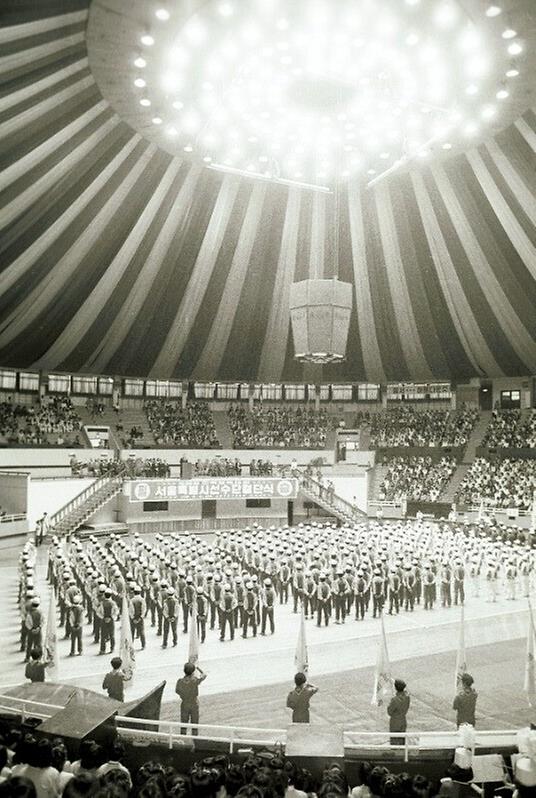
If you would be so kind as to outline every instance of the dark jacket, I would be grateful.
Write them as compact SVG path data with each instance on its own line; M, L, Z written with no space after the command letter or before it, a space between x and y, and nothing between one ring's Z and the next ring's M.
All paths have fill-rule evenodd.
M465 723L475 726L475 715L476 703L478 695L476 691L471 687L466 687L454 697L453 708L457 713L456 721L458 726Z
M404 691L396 693L392 698L387 708L387 712L390 718L389 725L390 731L401 732L406 731L407 726L406 717L410 704L410 696L405 690Z

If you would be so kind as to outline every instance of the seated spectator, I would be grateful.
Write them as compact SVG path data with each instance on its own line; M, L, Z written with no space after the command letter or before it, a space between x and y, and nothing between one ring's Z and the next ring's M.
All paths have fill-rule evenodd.
M483 458L477 458L472 464L465 477L455 497L455 501L464 505L477 506L483 501L494 507L501 508L517 508L522 511L531 508L536 474L536 460L513 459L509 458L490 460Z
M1 783L0 784L0 798L36 798L37 794L35 786L31 780L22 776L13 776Z
M317 411L305 407L285 406L271 406L265 407L261 404L256 404L252 410L241 405L231 405L228 412L229 422L233 436L233 447L238 448L324 448L326 444L327 432L337 427L338 419L334 416L330 416L325 409Z
M208 403L201 401L189 402L184 409L178 404L153 400L145 403L145 410L153 436L157 445L171 445L196 448L215 448L219 447L213 418Z
M52 766L52 746L49 740L43 739L38 742L33 737L26 741L24 751L25 763L16 764L12 770L13 775L25 777L33 783L36 790L37 798L53 798L60 795L60 775L58 770Z
M359 413L356 422L357 426L362 427L368 426L370 430L370 445L374 448L390 448L404 446L425 446L429 447L444 446L465 446L479 416L478 410L463 406L457 411L420 409L410 406L402 405L393 409L369 414Z
M395 457L384 461L387 465L387 470L379 490L379 501L400 501L404 499L419 501L438 501L442 493L448 484L456 469L456 462L453 458L445 457L436 462L430 456L426 457Z

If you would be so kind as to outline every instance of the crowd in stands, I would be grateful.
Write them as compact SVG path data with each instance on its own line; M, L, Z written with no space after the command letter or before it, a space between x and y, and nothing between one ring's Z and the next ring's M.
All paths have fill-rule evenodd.
M213 419L208 403L201 401L189 402L184 409L176 403L156 401L150 401L145 404L145 410L153 436L157 445L169 445L182 447L203 448L218 448L219 446Z
M536 413L532 412L525 418L520 410L494 410L482 443L483 446L493 448L497 447L502 448L508 447L523 448L536 446Z
M78 460L74 454L70 460L71 474L75 477L100 477L107 476L111 477L120 475L130 477L156 477L167 478L170 474L170 468L167 462L159 458L149 458L145 459L130 457L127 461L103 457L83 462Z
M328 430L337 427L337 420L324 409L317 411L306 407L272 406L265 407L261 404L256 404L252 410L244 405L230 405L228 413L229 421L233 437L233 447L238 448L272 448L276 447L297 448L325 448Z
M513 459L509 458L492 460L477 458L473 463L467 473L456 496L456 501L466 505L478 506L483 500L493 506L501 508L516 508L525 510L530 508L536 483L536 460Z
M479 416L478 409L463 407L456 411L429 409L419 409L412 406L400 406L376 413L359 412L355 419L355 426L369 428L371 446L375 448L387 447L456 446L465 446Z
M379 501L399 501L404 498L417 501L438 501L443 491L454 474L456 467L456 461L449 457L444 457L435 462L429 457L394 457L387 461L387 470L379 490Z
M229 458L218 457L213 459L197 460L194 465L194 472L195 476L204 476L225 477L240 476L242 472L242 467L240 462L237 458L233 459Z
M318 776L277 751L250 752L240 763L232 763L223 753L196 761L187 771L180 771L155 759L145 762L135 769L125 766L125 748L120 739L103 746L90 739L81 741L78 760L71 762L62 738L37 740L31 733L23 733L18 729L11 729L7 733L0 748L0 762L3 766L0 787L0 797L49 798L91 796L95 798L215 798L325 798L431 798L454 795L453 779L468 781L473 777L471 769L463 771L455 765L450 766L441 780L432 780L420 774L411 776L408 772L393 773L387 767L363 761L359 768L359 784L352 788L341 764L328 764ZM519 790L517 798L525 798L522 785L516 784Z
M40 405L20 405L9 402L0 402L0 429L2 437L11 445L38 445L77 446L81 444L78 434L80 427L80 419L69 397L65 396L55 396L42 399Z

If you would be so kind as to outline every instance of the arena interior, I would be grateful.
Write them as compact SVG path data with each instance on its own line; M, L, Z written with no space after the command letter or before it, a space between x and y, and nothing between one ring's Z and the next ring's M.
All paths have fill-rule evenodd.
M371 798L536 794L536 684L531 600L536 592L536 2L530 0L32 0L2 0L0 7L0 552L0 795L219 798Z

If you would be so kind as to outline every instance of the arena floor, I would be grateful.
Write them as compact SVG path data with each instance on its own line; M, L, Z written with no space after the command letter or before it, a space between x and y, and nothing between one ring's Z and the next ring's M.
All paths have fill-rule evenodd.
M276 608L276 634L221 643L217 631L208 631L199 662L209 675L202 688L201 721L205 723L247 725L282 729L290 719L284 703L294 675L294 657L299 621L289 605ZM494 605L481 598L467 597L465 631L468 668L474 676L479 698L477 710L478 728L520 728L534 718L523 692L527 616L526 599L508 601L501 597ZM405 678L413 700L408 720L410 729L437 730L454 728L452 705L455 660L459 629L459 608L424 610L418 606L414 612L384 618L393 675ZM369 732L386 728L385 713L370 706L380 622L368 617L363 621L347 620L345 625L317 628L313 621L306 622L311 681L321 689L312 704L312 720L360 725ZM143 694L161 680L166 679L162 717L177 718L179 705L173 689L187 655L187 635L180 634L177 648L163 649L154 629L148 628L146 651L137 651L135 683L127 690L127 700ZM0 630L3 647L0 657L0 688L24 682L23 656L19 651L19 622L17 602L16 552L3 551L0 573ZM109 655L99 656L87 625L84 637L84 655L69 658L69 641L59 640L60 680L100 691L104 673L109 669ZM47 611L46 552L40 550L37 566L37 582Z

